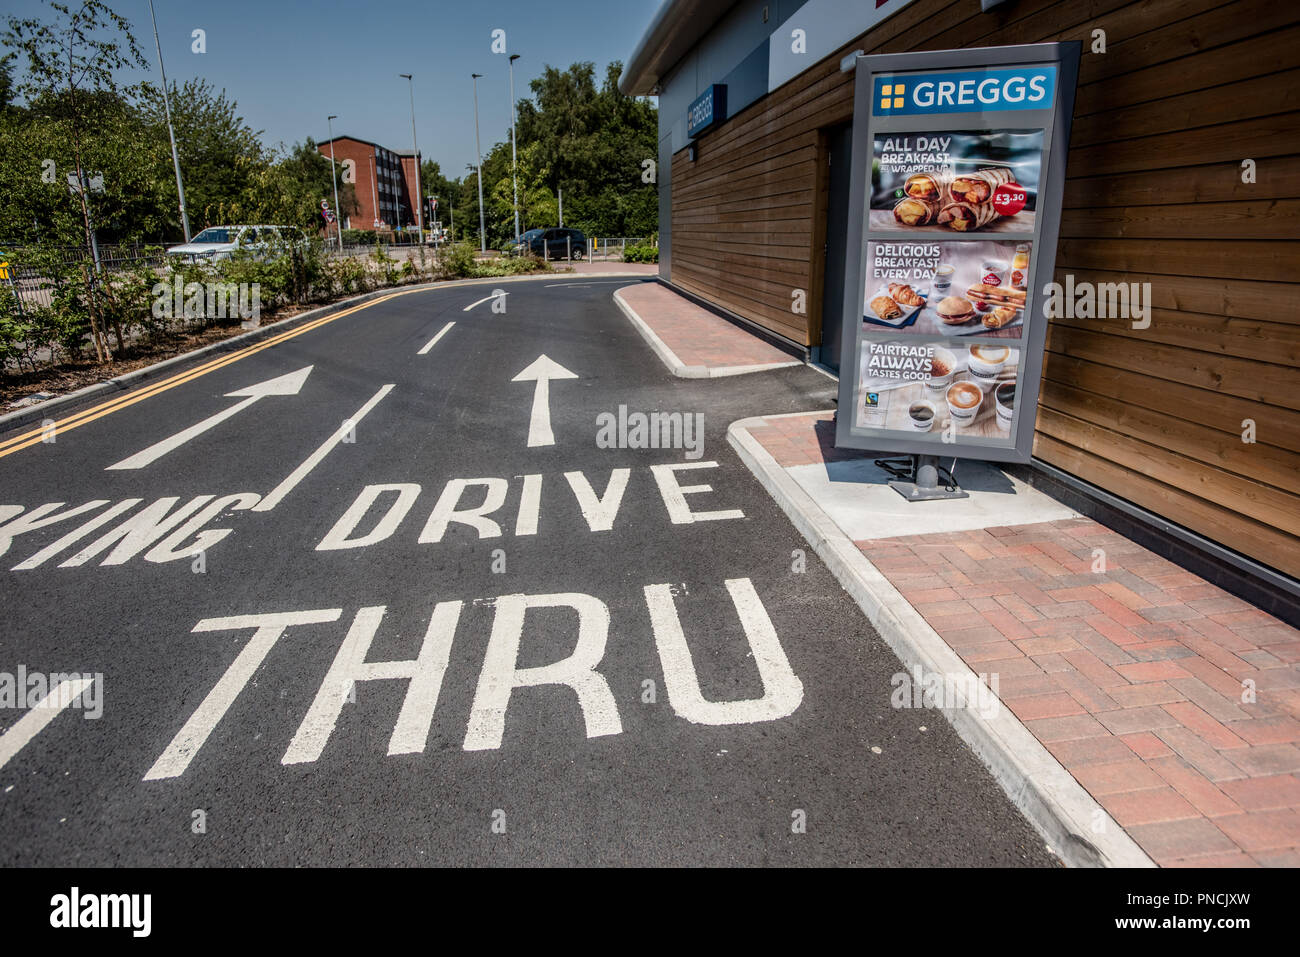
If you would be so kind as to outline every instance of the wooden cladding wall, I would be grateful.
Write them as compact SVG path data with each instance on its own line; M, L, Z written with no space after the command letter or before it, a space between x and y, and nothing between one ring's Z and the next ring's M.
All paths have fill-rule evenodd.
M1051 322L1035 456L1288 575L1300 578L1300 7L1268 0L1013 0L982 14L977 0L917 0L897 14L702 138L695 164L679 151L672 167L672 278L675 283L805 345L817 345L821 310L820 257L825 231L818 205L819 145L824 129L851 119L853 75L839 72L839 59L855 49L881 53L1074 39L1084 44L1065 191L1056 281L1151 283L1151 327L1134 330L1129 320L1065 319ZM806 316L790 310L795 288L811 292ZM1091 53L1094 30L1105 30L1107 53ZM1256 182L1242 183L1244 159L1256 161Z

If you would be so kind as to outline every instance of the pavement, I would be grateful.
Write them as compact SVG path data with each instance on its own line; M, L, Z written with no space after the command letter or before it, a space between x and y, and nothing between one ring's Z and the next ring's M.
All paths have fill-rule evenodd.
M1300 866L1300 632L985 463L961 463L958 479L971 499L913 506L892 490L871 455L834 449L831 411L746 421L733 427L733 434L749 436L770 456L766 467L787 474L806 495L792 501L839 529L866 560L851 573L869 583L876 601L898 596L904 609L897 640L907 646L933 634L960 658L963 673L977 676L1025 730L1013 758L1046 750L1105 814L1076 795L1062 806L1041 808L1043 830L1072 820L1075 834L1102 848L1116 826L1158 865L1207 867ZM1032 776L1019 772L1004 776L1009 790L1037 785ZM1036 775L1046 782L1061 776L1038 756Z
M733 423L728 436L780 505L825 558L904 662L976 682L997 696L997 710L982 698L945 712L1035 824L1074 863L1214 867L1299 866L1300 855L1300 631L1072 510L989 463L962 461L955 468L969 499L910 504L886 484L890 476L874 464L878 454L834 448L833 410L761 416ZM658 285L619 293L636 302L639 322L673 342L674 351L701 356L720 369L751 361L757 339L728 353L726 344L743 331Z
M746 375L688 379L670 373L612 297L640 280L546 277L405 289L286 322L246 340L0 424L0 563L4 600L0 625L0 859L5 866L569 864L1056 866L1076 853L1048 843L966 739L940 713L893 704L904 663L727 438L730 424L757 416L827 409L835 382L803 364Z
M673 374L685 378L708 378L770 371L780 368L802 365L801 361L686 299L664 285L647 283L614 292L615 302Z

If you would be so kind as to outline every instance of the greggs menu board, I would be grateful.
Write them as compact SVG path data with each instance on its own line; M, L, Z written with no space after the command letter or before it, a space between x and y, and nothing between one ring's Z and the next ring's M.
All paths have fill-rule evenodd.
M860 57L857 61L851 190L837 447L1023 462L1030 458L1046 330L1040 287L1052 278L1079 49L1078 42Z

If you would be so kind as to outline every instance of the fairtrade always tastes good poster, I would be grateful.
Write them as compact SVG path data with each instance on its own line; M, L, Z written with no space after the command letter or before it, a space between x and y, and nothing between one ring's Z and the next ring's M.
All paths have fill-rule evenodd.
M1034 232L1037 195L1040 180L1043 137L1042 130L996 130L992 131L906 132L877 133L874 138L869 229L873 230L949 234Z
M1007 440L1015 420L1020 351L1005 343L979 343L966 346L947 340L889 340L863 343L859 361L860 398L853 419L855 427L905 433L917 440L946 444L966 438Z

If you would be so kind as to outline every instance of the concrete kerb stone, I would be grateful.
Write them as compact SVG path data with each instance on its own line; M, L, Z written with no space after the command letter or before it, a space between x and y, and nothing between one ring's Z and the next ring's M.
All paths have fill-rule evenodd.
M325 305L282 321L268 324L258 328L158 362L145 367L0 416L0 433L23 426L32 421L46 418L58 410L113 391L125 392L136 385L162 373L209 356L239 349L268 337L292 330L298 326L367 301L389 295L443 288L496 284L557 278L554 272L539 275L432 281L376 290ZM639 273L611 274L616 277L642 278ZM572 274L566 274L560 278L569 278Z
M798 360L768 363L728 366L685 365L673 351L622 297L619 291L615 291L613 297L616 304L659 357L664 364L675 376L683 378L713 378L746 374L802 365Z
M758 441L749 430L763 426L762 418L748 418L729 425L728 441L867 616L906 668L963 679L952 682L958 693L955 707L941 709L946 719L986 765L1005 792L1067 865L1078 867L1155 867L1154 862L1004 705L990 718L962 699L975 674Z

